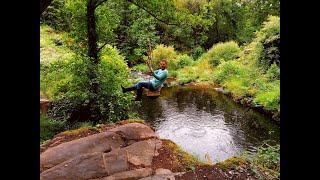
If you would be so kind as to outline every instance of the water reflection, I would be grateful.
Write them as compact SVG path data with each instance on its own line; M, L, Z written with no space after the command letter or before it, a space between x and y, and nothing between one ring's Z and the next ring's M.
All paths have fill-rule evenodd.
M144 96L139 112L143 119L144 119L154 127L161 138L169 139L180 145L185 150L203 160L207 152L215 162L221 161L226 159L238 152L242 150L249 150L258 145L265 140L279 141L279 128L273 124L265 117L258 113L238 105L233 102L226 97L213 91L197 90L191 88L163 88L160 99L152 100ZM269 131L274 131L270 135Z

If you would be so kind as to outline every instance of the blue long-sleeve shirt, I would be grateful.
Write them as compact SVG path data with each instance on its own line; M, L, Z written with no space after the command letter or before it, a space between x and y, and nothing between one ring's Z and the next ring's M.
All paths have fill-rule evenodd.
M151 82L153 86L154 89L158 89L165 81L166 80L168 75L168 72L165 68L165 70L159 69L155 71L154 70L153 77L154 75L154 79L151 80Z

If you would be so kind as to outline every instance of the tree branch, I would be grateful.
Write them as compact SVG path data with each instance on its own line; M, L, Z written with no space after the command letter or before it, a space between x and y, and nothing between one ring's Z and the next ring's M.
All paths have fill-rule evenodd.
M95 8L96 8L102 4L103 3L107 1L108 0L101 0L99 1L97 0L95 4Z
M40 0L40 16L52 2L54 0Z
M99 52L102 48L108 44L108 42L104 43L99 49L98 47L97 53L99 53Z
M163 20L158 18L159 17L155 17L157 16L145 8L141 6L132 0L126 0L129 2L137 6L145 11L150 15L156 19L157 20L167 25L173 25L178 26L178 24L169 23Z

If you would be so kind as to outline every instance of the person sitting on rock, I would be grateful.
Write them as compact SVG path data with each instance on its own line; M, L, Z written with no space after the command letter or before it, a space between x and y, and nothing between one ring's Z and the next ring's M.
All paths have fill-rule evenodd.
M152 67L151 67L150 63L147 63L148 66L150 70L151 75L154 77L152 80L148 81L141 81L131 87L125 88L121 85L121 86L123 93L127 93L125 92L136 90L136 96L135 101L141 101L141 99L143 91L142 87L143 87L152 91L156 91L160 88L167 78L168 76L167 65L167 61L164 59L159 62L160 69L153 71Z

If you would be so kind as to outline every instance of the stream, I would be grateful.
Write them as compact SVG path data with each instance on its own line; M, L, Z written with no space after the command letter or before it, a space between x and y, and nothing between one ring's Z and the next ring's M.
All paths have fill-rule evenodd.
M206 153L214 163L222 161L233 156L237 155L243 151L254 151L256 147L266 142L271 145L275 144L279 144L280 138L280 128L268 118L260 113L235 103L232 99L222 94L217 92L213 89L207 88L202 89L191 86L176 86L172 87L166 87L162 88L160 97L156 99L151 99L144 95L142 101L136 110L141 118L154 128L157 134L163 139L168 139L179 145L180 147L200 160L206 161L205 157Z

